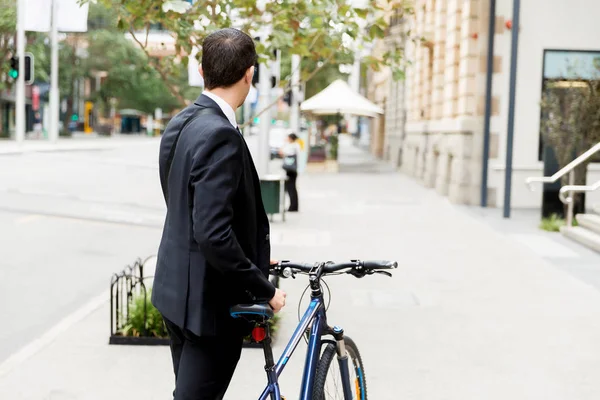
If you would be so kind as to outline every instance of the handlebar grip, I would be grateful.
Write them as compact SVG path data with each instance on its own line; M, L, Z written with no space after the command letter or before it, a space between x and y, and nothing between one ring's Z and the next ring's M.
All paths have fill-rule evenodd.
M398 263L394 261L374 260L376 261L365 261L364 260L363 265L365 269L375 270L380 269L395 269L398 267Z

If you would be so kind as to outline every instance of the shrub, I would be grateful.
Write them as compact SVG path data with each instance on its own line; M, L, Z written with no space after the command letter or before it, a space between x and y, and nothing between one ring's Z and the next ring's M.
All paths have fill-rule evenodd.
M557 214L553 214L549 217L543 218L540 224L539 228L546 231L553 232L559 232L561 227L566 225L566 221ZM577 226L577 221L573 218L573 226Z
M164 338L169 336L165 326L162 316L158 310L152 305L150 300L151 296L151 289L148 289L145 297L142 295L135 296L130 306L127 324L123 328L120 333L124 336L131 336L138 337L143 336ZM144 304L146 304L146 324L144 324Z
M143 337L141 336L149 337L168 338L168 333L161 314L151 303L151 289L147 290L146 298L142 295L135 296L130 306L129 310L128 321L119 333L124 336ZM274 336L278 329L278 323L280 319L280 315L276 314L269 321L271 335ZM144 326L144 302L146 302L146 323ZM244 340L251 341L251 335Z

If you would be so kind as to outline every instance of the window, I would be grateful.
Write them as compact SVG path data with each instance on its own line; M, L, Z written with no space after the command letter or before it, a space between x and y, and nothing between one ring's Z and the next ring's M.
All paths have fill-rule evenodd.
M543 68L542 95L549 91L562 91L567 89L572 90L578 86L586 86L585 82L593 80L600 80L600 51L551 50L544 50ZM546 116L541 112L540 119L540 128L538 158L541 162L543 159L544 145L541 133L541 123ZM600 156L597 156L594 161L600 161Z

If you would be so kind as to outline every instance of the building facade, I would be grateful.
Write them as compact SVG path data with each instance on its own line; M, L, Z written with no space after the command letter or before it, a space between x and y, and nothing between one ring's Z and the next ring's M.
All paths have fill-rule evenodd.
M388 82L389 91L385 99L386 117L382 156L402 170L456 203L479 204L483 169L483 145L489 18L489 0L417 0L415 16L391 27L387 40L390 44L409 30L423 40L406 43L406 55L411 62L404 82ZM519 35L515 106L512 201L514 207L537 208L542 204L542 190L530 192L523 182L528 176L543 176L540 131L540 105L544 80L562 75L573 65L580 65L600 58L600 28L594 17L600 10L600 3L588 0L529 0L521 3L521 17ZM509 78L513 0L497 0L494 41L490 139L488 169L488 206L503 206L507 130ZM588 169L588 183L600 180L600 167L593 163ZM600 193L592 193L589 204L600 202Z

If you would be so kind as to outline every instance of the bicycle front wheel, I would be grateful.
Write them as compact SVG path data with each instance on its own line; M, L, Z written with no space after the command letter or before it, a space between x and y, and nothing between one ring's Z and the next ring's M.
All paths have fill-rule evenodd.
M345 400L344 395L342 379L339 363L337 359L336 346L331 343L325 347L317 368L313 392L313 400ZM352 396L352 400L367 400L367 390L363 363L357 347L353 340L345 335L344 340L348 358L348 366Z

